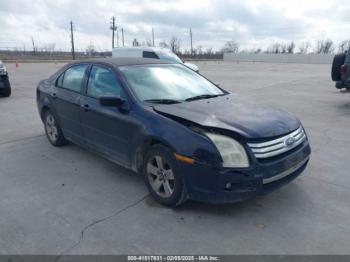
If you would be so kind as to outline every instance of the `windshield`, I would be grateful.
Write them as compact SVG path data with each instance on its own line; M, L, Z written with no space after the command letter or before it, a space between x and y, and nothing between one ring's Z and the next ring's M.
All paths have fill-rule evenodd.
M130 66L124 66L119 68L125 77L129 85L139 99L143 101L155 102L164 101L182 102L195 97L199 97L199 99L203 99L225 94L223 91L203 77L182 65L152 65Z
M175 54L171 52L163 51L157 51L156 54L158 55L159 59L160 59L172 62L179 63L183 63L181 59Z

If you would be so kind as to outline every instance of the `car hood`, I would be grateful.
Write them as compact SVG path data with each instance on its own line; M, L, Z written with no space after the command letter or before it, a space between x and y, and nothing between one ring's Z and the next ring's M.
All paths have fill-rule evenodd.
M223 129L235 132L247 138L263 138L277 136L288 133L296 129L300 126L299 120L287 112L283 110L258 103L253 99L245 96L234 94L229 94L224 96L220 96L215 98L198 100L194 101L168 105L155 105L154 110L159 113L184 119L205 127Z

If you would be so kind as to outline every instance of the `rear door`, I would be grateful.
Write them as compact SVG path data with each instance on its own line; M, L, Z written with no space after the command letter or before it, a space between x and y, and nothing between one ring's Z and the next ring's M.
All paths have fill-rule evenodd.
M82 108L82 126L86 144L93 149L124 165L129 166L130 162L130 142L132 139L135 129L134 123L129 113L120 111L117 107L113 107L101 106L98 102L98 98L101 96L119 96L126 99L121 83L112 69L103 65L93 65L89 75L86 92L81 102Z
M86 80L86 72L88 68L88 64L79 64L71 67L61 74L57 80L55 87L50 95L52 101L54 112L58 117L59 122L61 126L64 136L70 140L76 143L81 144L83 140L80 117L80 101L82 97L81 92L82 89Z

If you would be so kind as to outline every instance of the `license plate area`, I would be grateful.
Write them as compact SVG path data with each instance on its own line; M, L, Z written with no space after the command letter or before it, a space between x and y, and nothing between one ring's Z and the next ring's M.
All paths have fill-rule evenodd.
M268 178L264 178L263 180L263 184L267 184L281 179L293 173L304 165L309 159L309 157L303 159L298 162L297 161L299 158L294 159L287 164L288 168L284 171L274 176Z

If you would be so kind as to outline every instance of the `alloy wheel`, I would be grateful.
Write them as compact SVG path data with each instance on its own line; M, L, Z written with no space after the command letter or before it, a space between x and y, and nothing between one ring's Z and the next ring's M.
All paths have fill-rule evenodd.
M175 179L172 168L163 157L158 155L155 155L148 160L146 171L147 169L147 176L150 184L152 188L160 197L165 198L169 198L173 194L175 185Z
M45 125L48 138L53 142L56 142L58 138L58 128L56 124L56 122L52 114L48 114L46 118L46 120Z

